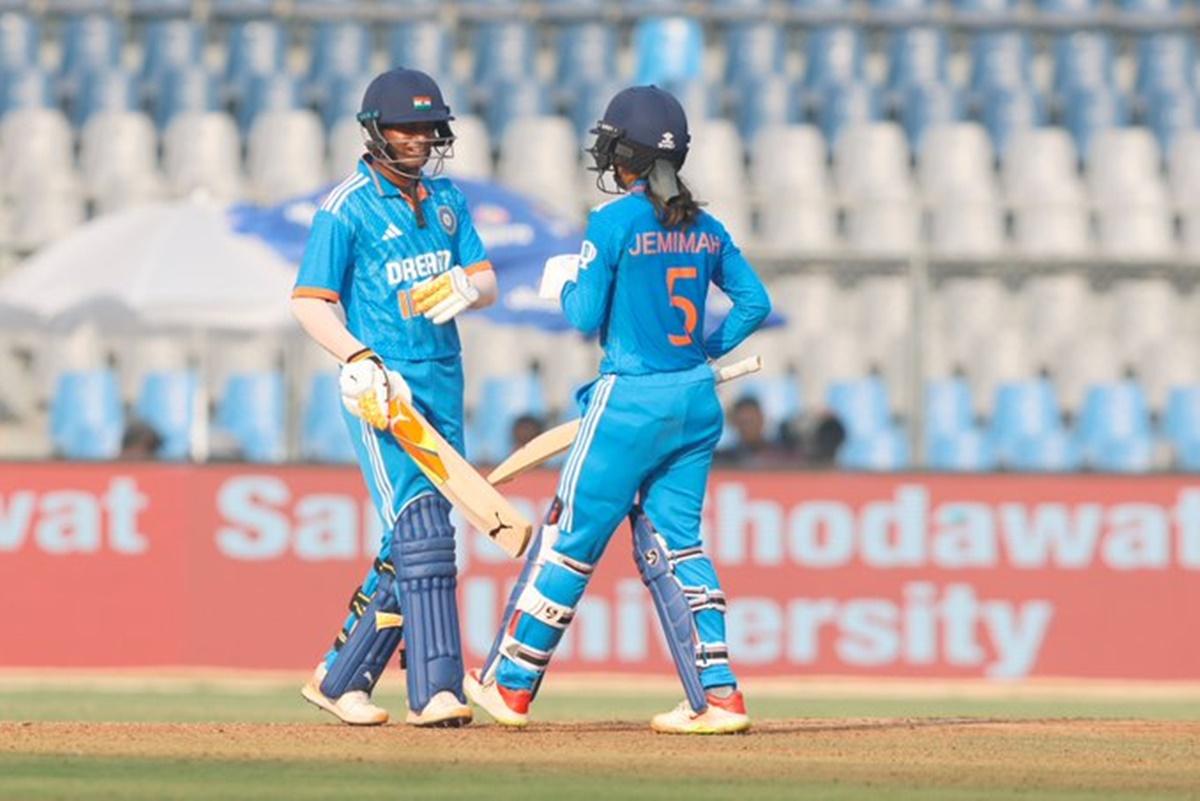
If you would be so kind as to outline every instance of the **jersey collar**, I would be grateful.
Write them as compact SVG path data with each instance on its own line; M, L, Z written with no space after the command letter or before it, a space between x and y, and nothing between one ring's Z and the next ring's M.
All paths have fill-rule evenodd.
M410 197L402 192L397 186L378 173L370 164L370 156L363 156L359 161L357 167L358 172L372 179L380 197L402 197L412 205L412 201ZM423 181L418 181L417 188L417 198L422 202L431 195Z

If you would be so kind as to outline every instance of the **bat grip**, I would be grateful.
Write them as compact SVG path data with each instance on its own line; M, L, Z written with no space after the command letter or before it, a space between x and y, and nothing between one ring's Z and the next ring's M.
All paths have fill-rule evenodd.
M717 383L723 383L743 376L749 374L757 372L762 369L762 357L757 355L721 367L716 370L716 375Z

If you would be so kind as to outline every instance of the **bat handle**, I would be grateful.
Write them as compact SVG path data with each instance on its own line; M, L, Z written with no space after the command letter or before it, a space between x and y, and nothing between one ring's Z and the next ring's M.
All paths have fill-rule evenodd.
M756 355L715 369L717 383L723 383L761 370L763 365L761 355Z

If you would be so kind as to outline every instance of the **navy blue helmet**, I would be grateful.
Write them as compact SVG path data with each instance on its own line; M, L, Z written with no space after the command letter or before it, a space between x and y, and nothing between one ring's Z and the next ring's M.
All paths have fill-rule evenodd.
M454 119L437 83L427 74L419 70L397 67L381 74L372 80L365 92L357 119L365 129L367 149L373 157L405 175L398 156L381 132L388 127L418 124L433 124L436 135L428 140L435 163L433 173L440 171L444 159L452 156L452 146L455 138L449 123Z
M610 102L602 118L590 132L597 137L589 151L595 162L593 170L599 173L597 183L602 190L605 173L620 166L639 176L645 175L660 162L677 172L683 165L689 149L690 136L685 112L678 100L668 92L654 85L630 87L619 92Z

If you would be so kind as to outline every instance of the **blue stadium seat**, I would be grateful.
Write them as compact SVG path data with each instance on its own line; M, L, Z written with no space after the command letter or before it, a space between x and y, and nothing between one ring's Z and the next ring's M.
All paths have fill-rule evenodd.
M145 18L180 17L187 17L192 11L192 0L129 0L129 11L132 16Z
M439 78L449 75L452 69L453 43L451 33L441 21L436 19L409 20L395 25L389 30L388 51L391 64L418 69Z
M1177 447L1190 442L1200 443L1200 383L1173 387L1169 392L1163 422L1163 434Z
M143 34L143 62L140 76L153 92L154 87L166 74L203 65L203 30L195 23L187 19L155 19L148 23Z
M661 86L675 96L684 108L689 120L699 120L720 115L721 103L720 86L707 83L703 78L664 82Z
M738 398L749 397L757 400L762 411L768 434L772 437L782 424L795 420L803 411L799 382L794 374L769 377L751 377L739 382Z
M231 25L227 39L227 53L225 71L225 79L231 98L240 102L254 77L285 71L288 47L288 37L286 29L277 21L272 19L250 19Z
M0 82L0 116L19 109L55 107L56 103L56 94L51 76L42 70L35 68L28 68L5 75Z
M116 67L84 74L82 83L72 106L72 121L78 127L82 127L93 114L114 111L136 110L139 106L139 94L135 78Z
M1033 89L1021 88L1001 88L997 87L986 92L981 96L982 122L988 131L997 155L1002 159L1007 152L1008 145L1015 132L1043 125L1046 120L1045 106L1041 98Z
M80 370L64 372L57 377L49 412L51 439L56 451L67 458L82 459L112 459L119 454L124 425L124 414L116 376L111 370Z
M805 17L820 18L830 15L841 14L847 14L852 11L853 0L791 0L791 7L797 13Z
M1018 0L953 0L952 5L955 15L963 19L992 22L996 20L1012 17L1018 9Z
M900 29L892 33L889 44L889 70L888 87L892 90L902 90L913 85L940 85L948 82L948 43L945 29L937 27L923 26Z
M184 370L150 372L144 376L136 406L136 416L154 428L162 438L163 443L158 453L159 458L173 460L187 460L191 454L191 436L197 408L198 377L196 373Z
M1148 469L1151 452L1151 430L1150 413L1145 395L1140 385L1131 380L1117 383L1093 385L1086 393L1078 425L1078 435L1085 460L1098 469L1124 469L1122 465L1140 465L1139 456L1144 458L1144 466L1136 469Z
M966 380L961 377L928 381L925 388L924 409L924 428L927 441L945 437L951 437L972 428L974 415L970 387Z
M865 77L865 56L862 35L858 28L846 25L835 25L814 29L808 35L805 47L806 53L804 83L810 90L819 90L832 85L842 86L862 82Z
M703 29L698 19L686 17L654 17L643 19L636 23L633 33L635 84L658 84L702 78L704 46Z
M1200 105L1195 94L1189 89L1181 87L1177 89L1155 89L1143 97L1145 122L1155 134L1162 153L1169 155L1179 134L1200 127Z
M1033 85L1032 68L1033 54L1029 36L1025 32L1013 30L980 31L972 40L970 49L972 54L971 87L973 91L983 94L995 89L1024 89Z
M608 103L614 95L626 86L626 81L611 77L593 82L586 82L577 87L574 93L573 101L570 105L570 116L580 142L590 143L589 132L601 117Z
M1196 66L1195 47L1189 35L1176 32L1166 32L1146 35L1139 40L1137 48L1138 67L1136 84L1137 92L1143 94L1162 89L1192 89L1195 85Z
M911 462L909 441L903 429L887 427L857 439L852 437L845 442L838 451L837 461L841 468L853 470L882 471L892 471L907 468Z
M1082 160L1086 162L1090 154L1090 146L1097 133L1109 128L1123 126L1129 122L1128 109L1122 97L1112 88L1076 88L1064 97L1063 119L1064 125L1071 133L1075 141L1077 150Z
M736 84L734 103L737 122L743 142L750 144L764 127L798 122L800 118L794 86L791 80L783 75L766 75L751 80L746 84Z
M477 438L472 447L482 460L496 462L507 456L512 450L511 427L518 417L527 414L544 417L546 410L544 393L537 375L530 372L520 375L486 378L482 384L479 406L480 413L476 413L473 433Z
M957 472L977 472L993 470L997 467L996 457L990 440L983 430L971 427L938 435L930 439L927 453L929 469Z
M1090 31L1075 31L1058 36L1053 47L1055 60L1054 89L1056 93L1067 94L1077 89L1085 89L1111 87L1115 85L1115 73L1113 44L1111 38L1105 33Z
M214 78L202 67L193 66L169 71L162 78L155 94L153 106L155 121L160 130L164 129L176 115L183 112L202 111L214 111L219 109L219 101L217 84Z
M533 26L526 22L518 20L481 22L474 33L474 75L477 85L489 85L499 82L515 82L536 76L537 32Z
M255 76L250 82L245 95L238 109L238 122L243 131L248 131L257 117L263 113L296 109L303 105L300 88L296 79L285 73L274 73Z
M616 29L607 23L590 21L568 24L560 30L557 41L557 84L563 88L572 88L606 79L617 74L616 58L618 51Z
M63 75L75 76L94 71L99 71L120 66L124 29L114 17L106 13L97 12L72 16L65 21L62 36L63 53L60 71Z
M375 76L369 73L358 76L340 76L333 81L330 90L320 103L320 113L327 128L331 129L340 120L355 117L360 110L362 98L368 85ZM450 94L444 90L443 94L453 113L460 115L465 113L451 102Z
M275 6L274 0L210 0L210 5L213 16L219 19L233 19L262 18L270 16Z
M1100 0L1037 0L1036 5L1037 9L1042 15L1064 21L1077 22L1086 22L1095 18L1100 10Z
M1001 384L996 391L992 418L989 432L998 457L1003 463L1011 463L1022 443L1061 430L1061 414L1053 386L1045 378Z
M1135 23L1144 24L1148 22L1160 24L1173 22L1180 19L1183 6L1182 0L1118 0L1117 6L1119 16Z
M881 378L873 376L859 379L831 383L827 391L827 404L836 414L846 429L849 440L861 440L886 429L890 424L890 407L886 385Z
M39 62L40 29L32 17L21 11L4 11L0 16L0 73L5 74L37 66Z
M491 85L487 94L484 118L493 142L500 142L507 127L513 120L521 117L542 115L548 113L550 109L548 91L542 84L533 78L517 81L506 81Z
M1200 439L1196 439L1177 444L1175 447L1176 461L1176 465L1179 469L1190 472L1200 472Z
M244 459L257 462L279 462L285 458L285 417L284 382L282 374L277 372L241 373L230 375L217 409L216 424L235 438L240 445Z
M827 141L831 147L835 145L842 131L848 126L858 123L878 120L882 118L882 105L880 93L876 88L865 83L842 86L828 86L820 97L817 113L817 119Z
M352 463L357 461L354 445L342 414L342 406L337 374L332 372L314 374L311 382L304 417L301 441L302 458L313 461L337 463Z
M952 86L944 84L929 84L921 86L910 86L904 94L900 106L902 123L905 130L910 148L914 154L921 152L925 131L931 127L955 122L963 119L963 105L960 93Z
M1154 468L1154 440L1147 436L1100 442L1087 450L1085 463L1096 471L1123 473L1146 473Z
M725 74L728 82L737 83L750 79L757 79L771 75L783 74L785 70L786 42L786 31L772 22L736 22L728 26L725 37L727 58Z
M320 97L338 76L358 76L371 70L371 35L369 29L362 23L349 19L338 19L316 23L308 76L314 97Z
M1056 428L1019 440L1012 445L1005 462L1011 469L1024 472L1070 472L1079 470L1082 466L1081 453L1075 440L1065 431L1060 428Z

